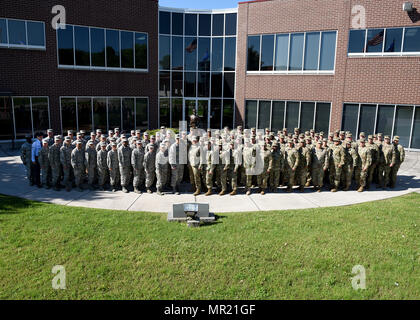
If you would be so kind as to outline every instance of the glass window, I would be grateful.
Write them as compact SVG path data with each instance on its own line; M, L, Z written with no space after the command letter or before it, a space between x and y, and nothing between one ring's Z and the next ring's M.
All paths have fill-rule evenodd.
M295 71L302 70L303 49L304 39L304 34L300 33L302 34L296 33L298 34L291 34L290 45L289 69L291 71Z
M171 25L170 21L171 17L171 13L170 12L160 11L159 14L159 33L164 34L170 34L170 25Z
M389 29L386 29L386 36L384 52L401 52L402 38L403 29L401 28L393 28Z
M119 31L113 30L106 30L106 42L107 48L106 52L107 60L107 67L114 67L119 68L120 66L120 46Z
M235 71L236 51L236 37L227 37L229 38L225 38L225 54L224 67L224 71Z
M270 124L271 106L271 101L259 101L258 120L258 127L256 128L261 129L270 128Z
M306 33L305 56L304 70L318 70L319 47L320 36L320 32L315 32L311 33Z
M210 119L210 127L213 129L221 129L221 120L222 104L222 100L218 99L213 99L211 100Z
M161 36L163 35L159 36L159 66L160 70L169 70L170 68L170 36Z
M90 66L89 45L89 28L87 27L81 27L76 26L74 27L75 47L75 51L76 65L81 66Z
M197 15L195 14L185 14L185 35L190 36L196 36L197 34Z
M166 97L170 96L170 72L161 72L163 71L159 72L159 96L163 97L167 96Z
M283 101L273 101L272 106L272 122L271 127L272 131L275 131L282 130L284 126L284 120L285 102Z
M362 53L364 52L365 42L366 30L350 30L349 38L349 42L348 53Z
M172 72L172 96L183 96L183 73L181 72Z
M8 43L7 34L7 24L6 19L0 19L0 44L6 44ZM1 100L0 102L2 102Z
M121 130L121 102L120 98L109 98L108 101L108 117L109 129L111 130L116 128L120 128Z
M1 113L0 120L0 140L6 140L13 139L14 135L13 121L12 104L12 100L8 97L0 97L0 115Z
M222 77L222 73L212 73L211 76L211 96L214 97L222 97L222 92L223 84Z
M411 148L416 149L420 149L420 107L416 107L414 122L413 132L412 139Z
M329 132L331 103L317 103L316 108L315 131L318 132L324 132L325 136L327 136Z
M184 53L183 48L183 37L172 37L172 70L183 70L183 57Z
M183 35L183 28L184 18L182 13L177 13L173 12L172 15L172 34L175 35Z
M382 52L383 43L384 37L384 29L369 29L367 32L366 52L372 53L375 52Z
M159 114L160 126L170 127L170 99L165 99L160 99L159 102Z
M62 98L61 101L61 115L62 127L63 133L67 133L68 130L77 130L77 125L76 104L76 99L74 98Z
M77 98L78 118L78 130L85 130L88 134L92 129L92 114L91 99L89 98Z
M108 131L107 124L107 115L106 98L93 98L93 110L94 126L94 130L99 129L101 129L104 134L107 129Z
M184 77L185 77L184 82L185 97L196 97L196 73L194 72L185 72Z
M148 129L149 129L148 116L148 99L146 98L136 98L136 111L135 109L136 115L136 130L140 130L144 131Z
M207 100L198 100L197 103L197 115L201 118L200 121L200 125L205 128L209 127L208 126L208 113L209 101Z
M178 98L176 99L172 99L172 128L181 128L180 123L178 122L183 121L182 117L183 113L183 99Z
M148 35L144 33L135 33L135 68L138 69L147 69L148 67L148 50L147 46L148 40Z
M399 135L400 139L399 144L405 147L409 147L409 142L410 138L411 128L413 113L413 107L407 106L397 106L397 110L396 114L394 132L394 137Z
M354 136L358 135L357 134L357 125L358 121L359 105L357 104L344 104L343 110L342 125L342 130L351 132Z
M258 35L256 36L248 36L248 40L247 65L247 70L250 71L259 71L260 50L260 36Z
M57 30L58 40L58 49L59 61L59 65L74 65L73 41L73 26L66 25L66 29L59 29Z
M289 41L289 34L280 34L276 36L276 45L275 66L275 70L281 70L283 71L288 69L288 63Z
M224 73L224 81L223 96L226 98L233 98L234 96L234 91L235 77L235 73Z
M232 13L230 14L226 14L226 22L225 35L236 35L237 16L237 14L236 13Z
M258 102L255 100L248 100L246 101L245 110L245 128L250 129L256 127L257 104Z
M274 43L274 35L264 35L262 36L261 57L260 70L263 71L272 71L273 69L273 65Z
M135 128L135 124L134 107L135 102L134 98L123 98L122 101L122 105L123 123L123 127L122 129L127 132Z
M210 36L211 34L211 15L209 14L200 14L199 17L199 35L202 36Z
M303 102L302 101L301 106L300 127L303 132L308 131L311 129L315 129L314 128L313 124L314 120L315 103L311 102Z
M9 40L9 44L23 46L27 44L26 39L26 28L25 21L21 20L13 20L9 19L8 22Z
M121 67L124 68L134 68L134 39L133 32L131 32L121 31Z
M210 38L199 38L198 43L198 70L203 71L210 71Z
M97 67L105 67L105 40L104 29L94 28L90 28L91 46L91 56L92 66Z
M360 114L359 133L364 132L368 135L373 134L374 132L375 119L376 111L376 105L372 105L362 104L361 107Z
M210 87L210 73L206 72L199 72L198 75L198 97L209 97L210 95L210 91L209 93Z
M323 32L322 35L322 39L320 59L320 70L334 70L335 66L335 64L336 32Z
M223 65L223 38L213 38L212 41L212 53L211 70L214 71L222 71Z
M224 34L224 14L214 14L213 17L213 30L212 35L215 36L223 36Z
M33 127L34 133L38 131L42 131L44 132L50 127L49 114L48 98L45 97L35 98L36 97L32 98L32 109Z
M391 136L392 135L392 131L394 114L394 106L386 105L379 105L378 108L377 122L376 131L378 133L384 133L382 134L387 135Z
M420 52L420 27L414 27L412 28L407 28L405 29L404 40L404 52ZM9 27L10 29L10 24Z
M289 101L288 103L287 101L286 118L286 127L291 131L293 127L294 128L298 127L299 113L299 102L293 102Z
M223 117L222 125L223 129L225 127L233 128L234 108L235 103L233 99L224 99L223 102Z
M16 135L16 139L20 139L24 138L28 134L33 135L32 126L31 115L30 98L13 98L14 110L15 125Z
M189 37L185 38L185 57L184 64L185 70L197 70L197 38L194 38Z
M45 46L45 40L44 23L40 22L27 21L28 43L28 45L33 46Z

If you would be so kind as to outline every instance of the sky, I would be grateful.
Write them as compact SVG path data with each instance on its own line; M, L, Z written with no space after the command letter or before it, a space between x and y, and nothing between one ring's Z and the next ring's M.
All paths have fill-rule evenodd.
M159 5L166 7L182 8L197 9L219 9L236 8L238 3L245 0L205 0L207 1L201 0L159 0Z

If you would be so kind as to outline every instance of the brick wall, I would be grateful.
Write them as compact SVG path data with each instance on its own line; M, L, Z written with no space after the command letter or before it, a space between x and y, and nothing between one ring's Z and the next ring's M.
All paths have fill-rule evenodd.
M414 23L402 9L403 1L395 0L339 0L335 1L325 0L312 1L298 0L277 0L240 3L238 13L238 41L236 95L238 110L236 121L238 125L244 121L244 105L246 99L274 99L328 101L332 101L331 130L339 129L341 125L342 109L343 102L356 102L420 104L420 57L366 58L347 58L348 36L352 18L351 10L354 5L363 5L366 10L366 28L377 27L420 26L420 22ZM334 75L246 75L247 34L266 34L290 32L317 31L338 29L336 65ZM420 0L413 1L416 8L420 11Z
M40 1L10 0L2 0L0 8L0 17L44 21L46 30L46 51L41 51L14 49L0 49L0 87L11 90L15 95L42 96L49 96L50 100L51 120L55 130L60 131L59 96L149 96L150 123L151 127L157 127L158 112L157 89L158 81L157 65L158 49L157 35L158 7L157 1L151 0L129 0L109 1L63 0L59 2L47 0ZM57 68L57 55L56 32L51 26L51 20L54 16L51 12L52 7L58 3L66 7L67 23L72 24L145 32L149 33L149 73L98 71L64 70Z

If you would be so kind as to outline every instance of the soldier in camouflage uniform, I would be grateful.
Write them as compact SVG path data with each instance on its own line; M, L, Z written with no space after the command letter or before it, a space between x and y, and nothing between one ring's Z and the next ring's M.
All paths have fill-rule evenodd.
M117 145L116 142L111 142L111 149L112 150L108 151L107 158L107 165L109 169L110 180L110 184L112 189L112 192L116 192L119 187L120 183L120 173L118 155Z
M372 163L371 149L368 147L366 147L366 142L364 138L359 139L358 153L360 160L360 166L357 167L355 174L357 176L356 180L359 181L359 187L358 192L363 192L367 182L367 180L369 168Z
M60 178L62 173L60 157L61 155L60 151L61 147L61 137L59 136L55 136L54 140L54 144L50 147L49 152L49 159L51 168L52 178L51 184L52 184L54 190L56 191L60 191Z
M302 138L299 142L298 152L299 154L299 164L297 168L296 173L295 179L296 181L299 185L299 190L300 192L304 192L304 188L306 184L309 168L309 166L311 162L311 154L309 150L305 145L305 142Z
M251 194L252 182L254 176L253 171L255 170L257 163L257 151L258 153L255 136L253 135L251 139L251 143L248 139L245 140L245 144L243 150L243 161L246 174L246 195L250 195Z
M48 129L47 132L47 137L45 138L47 141L49 147L51 147L54 143L54 131L52 129Z
M90 191L95 189L94 183L96 178L97 164L97 154L94 143L91 139L87 144L87 149L85 153L86 161L86 166L88 178L88 183Z
M148 150L145 155L144 158L144 165L146 176L146 189L149 194L153 193L152 192L151 188L154 182L156 174L156 157L155 144L153 143L148 145Z
M332 187L331 192L337 192L340 184L342 171L342 168L345 163L345 154L344 149L339 138L334 138L334 144L331 148L330 157L330 167L329 165L330 173L330 183Z
M72 151L71 156L71 164L73 168L75 180L76 187L79 192L83 191L82 187L84 174L87 170L86 167L86 163L85 152L83 148L83 144L80 140L76 142L76 148Z
M108 152L106 149L107 145L105 142L101 142L97 145L99 145L100 149L97 153L97 161L98 175L98 179L99 189L104 192L104 187L107 180L109 176L109 171L107 163L107 158Z
M279 144L275 141L272 146L272 169L270 172L270 176L269 180L270 190L272 192L277 192L280 184L280 178L283 170L284 164L284 156L282 152L279 148Z
M368 178L367 182L366 189L369 189L373 180L375 171L380 159L379 158L380 154L379 151L379 147L374 143L372 134L371 136L370 134L368 137L368 142L366 146L371 149L372 163L370 167L369 166Z
M294 140L289 139L288 144L288 145L285 150L285 171L287 171L287 192L292 192L292 189L295 183L295 179L300 160L300 157L298 151L294 148L293 141Z
M141 194L141 189L143 185L145 180L144 161L144 151L143 144L141 140L137 140L136 145L137 145L136 149L133 150L131 158L131 162L133 169L134 180L133 178L134 193Z
M181 141L178 133L175 138L175 143L172 144L169 150L169 161L171 172L171 186L174 194L180 195L180 186L184 173L184 169L187 162L187 143L183 140Z
M396 155L397 155L395 151L394 145L390 143L390 137L385 135L385 139L383 144L381 148L381 151L383 155L383 161L382 166L379 167L379 180L381 184L380 186L384 189L385 189L389 186L392 167L396 164L397 158L396 160Z
M49 162L49 150L48 139L43 139L42 144L42 148L39 152L38 161L40 165L41 173L41 182L42 186L47 188L48 189L52 188L51 187L50 182L50 172L51 170Z
M345 155L345 162L342 168L342 174L341 179L343 187L343 191L347 191L349 190L351 185L354 168L357 164L357 154L356 150L352 148L352 144L350 140L346 140L344 149Z
M321 147L323 143L321 140L317 140L316 148L312 150L311 163L311 168L312 182L314 186L314 191L321 192L323 185L324 175L327 171L329 166L329 157L328 150Z
M391 183L391 188L395 188L397 180L397 175L400 167L403 162L404 162L405 158L405 152L404 147L399 144L399 136L394 136L394 141L395 162L395 163L392 164L391 171L391 179L390 185Z
M205 182L207 189L205 196L210 196L212 193L213 183L213 179L215 171L216 171L215 150L212 150L212 145L210 141L208 141L207 144L207 150L204 163L202 163L202 170L205 170Z
M32 140L31 136L27 135L25 139L26 139L25 143L21 146L20 153L20 157L22 162L25 167L26 171L26 175L30 186L34 186L33 180L31 175L31 171L32 159L31 161L32 153Z
M73 169L71 165L71 154L73 150L71 143L71 138L69 136L65 137L65 138L63 146L60 149L60 162L62 166L63 172L63 182L66 188L66 192L70 192L72 184L73 176Z
M264 166L263 168L263 172L259 175L258 174L257 180L259 191L261 195L265 195L265 194L268 184L269 177L273 166L273 159L270 147L268 144L264 144L263 147L262 153Z
M131 158L132 150L129 146L128 144L128 140L124 135L121 139L122 143L122 145L118 150L118 156L120 171L121 182L122 190L124 193L128 193L128 187L130 183L131 175Z
M162 142L160 145L160 149L158 153L157 151L155 163L156 171L156 175L157 181L156 186L157 190L157 194L162 196L163 195L163 189L167 182L168 178L168 171L169 161L166 150L166 144Z
M201 148L198 142L198 139L195 135L192 139L192 144L189 150L188 155L189 164L190 164L192 172L192 183L194 183L195 187L195 191L194 196L200 195L201 191L201 183L200 170L201 163L200 165L201 155Z

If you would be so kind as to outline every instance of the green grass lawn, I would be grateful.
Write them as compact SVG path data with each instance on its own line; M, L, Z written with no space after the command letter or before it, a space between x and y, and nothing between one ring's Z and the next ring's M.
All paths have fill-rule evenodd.
M420 194L411 194L398 198L352 206L335 208L270 212L233 213L220 215L217 223L194 229L187 228L185 224L167 222L165 214L75 208L34 202L0 195L0 299L420 299ZM363 265L366 270L366 290L355 291L351 286L352 268L356 265ZM51 284L53 278L52 269L54 265L64 265L67 273L66 290L53 290Z

